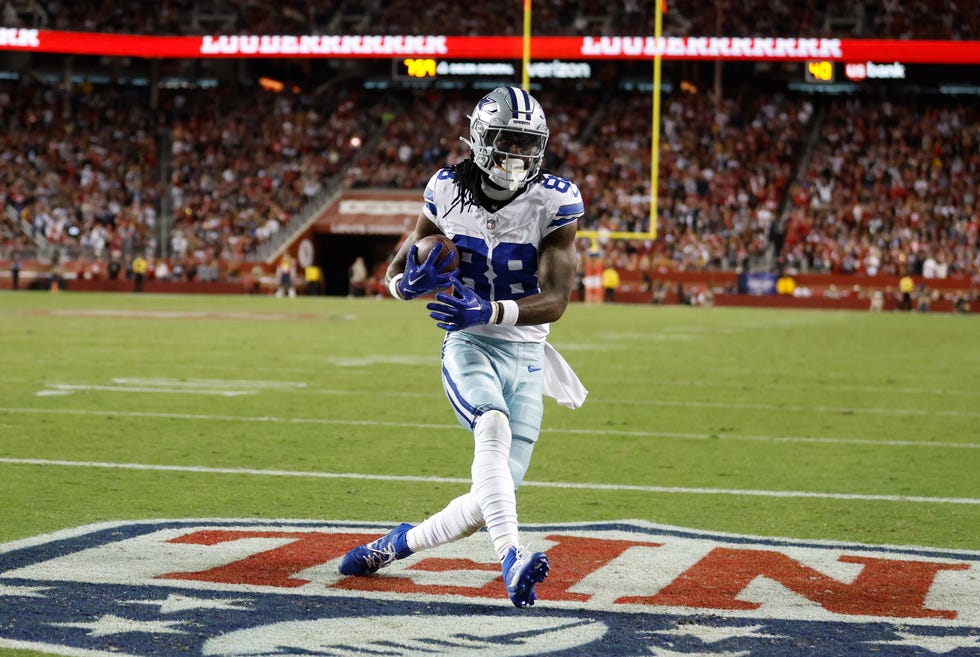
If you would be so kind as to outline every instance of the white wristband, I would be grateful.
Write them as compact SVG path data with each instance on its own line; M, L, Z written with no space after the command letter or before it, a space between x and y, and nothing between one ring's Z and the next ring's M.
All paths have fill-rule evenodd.
M404 296L402 296L401 292L398 287L398 283L399 284L404 275L403 273L399 273L392 277L388 284L388 288L393 297L400 300L406 300Z
M513 326L517 323L519 315L519 308L516 300L503 300L497 302L499 305L499 315L496 319L498 324L504 326Z

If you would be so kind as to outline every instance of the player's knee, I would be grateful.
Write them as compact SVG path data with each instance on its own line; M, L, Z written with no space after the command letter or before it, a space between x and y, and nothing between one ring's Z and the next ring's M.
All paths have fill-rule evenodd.
M511 434L508 415L498 410L490 410L483 413L478 419L474 427L474 437L477 451L491 451L500 453L506 456L509 452L511 444Z
M467 528L474 532L484 525L484 518L478 500L475 495L470 494L462 496L461 503L461 511L467 520Z

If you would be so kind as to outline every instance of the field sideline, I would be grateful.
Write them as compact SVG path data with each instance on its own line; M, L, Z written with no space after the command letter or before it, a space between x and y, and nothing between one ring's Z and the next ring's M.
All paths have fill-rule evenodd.
M439 384L438 353L441 333L425 315L424 304L376 300L64 293L4 293L0 295L0 332L4 365L0 378L0 543L101 521L166 518L253 518L416 522L467 488L471 439L453 420ZM727 533L980 550L980 361L975 320L965 316L675 307L572 305L551 338L591 391L585 407L573 412L547 400L543 433L519 500L522 521L536 523L634 519Z

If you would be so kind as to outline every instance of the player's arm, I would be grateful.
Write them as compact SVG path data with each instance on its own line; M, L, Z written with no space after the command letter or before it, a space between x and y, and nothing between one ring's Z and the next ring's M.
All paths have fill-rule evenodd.
M393 296L399 299L408 300L438 289L444 289L450 285L450 274L442 272L443 261L439 259L450 255L441 253L441 245L434 248L422 264L417 264L416 253L416 242L423 237L442 233L438 226L434 223L422 212L419 216L415 227L405 240L393 258L386 271L385 280L386 285Z
M541 243L538 258L538 293L516 300L491 301L483 298L456 278L452 278L454 294L439 293L435 297L436 301L427 305L431 317L437 321L437 326L448 331L460 330L476 324L518 325L547 323L559 319L566 309L575 279L576 253L574 242L577 222L573 221L545 237Z
M441 234L441 230L422 212L419 215L417 222L411 233L410 232L393 258L386 271L385 283L389 284L392 278L396 275L404 272L411 247L421 238L430 235Z
M566 310L575 281L575 275L577 264L577 252L575 246L577 223L573 221L549 234L541 243L538 267L538 277L540 293L517 299L517 325L533 325L553 322L558 320Z

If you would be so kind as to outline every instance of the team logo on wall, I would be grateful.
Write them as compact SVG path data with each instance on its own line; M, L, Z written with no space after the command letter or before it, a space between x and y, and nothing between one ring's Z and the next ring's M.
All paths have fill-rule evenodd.
M505 594L498 566L483 532L456 544L417 554L367 578L341 576L336 565L347 550L385 533L391 526L290 521L183 520L99 524L0 545L0 648L21 648L67 655L124 655L264 657L291 655L418 657L501 657L613 655L617 657L859 655L976 655L980 649L980 552L777 539L709 533L637 522L527 526L522 531L534 550L547 550L553 568L532 609L514 609Z

